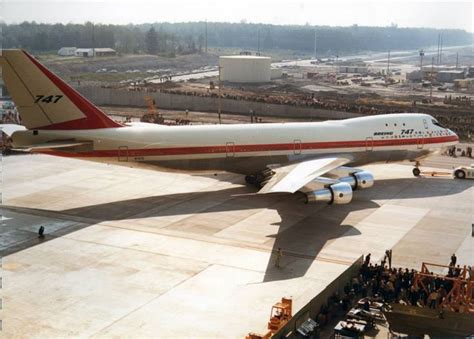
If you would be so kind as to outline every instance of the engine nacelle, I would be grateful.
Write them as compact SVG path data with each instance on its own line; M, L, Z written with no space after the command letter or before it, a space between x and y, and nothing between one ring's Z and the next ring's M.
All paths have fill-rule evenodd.
M363 189L372 187L374 183L374 179L373 174L367 171L358 171L360 172L355 172L350 175L351 176L343 177L338 179L339 181L347 183L351 186L353 190L359 189Z
M351 202L352 198L352 188L350 184L345 182L341 182L332 185L327 188L322 189L307 193L306 196L306 203L321 202L326 202L329 204L347 204Z

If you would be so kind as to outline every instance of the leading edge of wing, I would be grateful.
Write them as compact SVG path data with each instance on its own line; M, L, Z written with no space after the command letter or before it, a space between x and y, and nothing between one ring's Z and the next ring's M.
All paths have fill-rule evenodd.
M348 163L353 159L349 156L338 156L336 157L326 157L309 160L289 165L276 168L272 168L275 173L269 181L257 194L278 193L294 193L318 177L338 167Z

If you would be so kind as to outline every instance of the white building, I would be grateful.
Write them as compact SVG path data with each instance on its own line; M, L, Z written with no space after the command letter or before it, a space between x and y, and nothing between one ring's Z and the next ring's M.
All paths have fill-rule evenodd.
M245 55L237 55L233 56L221 56L219 60L221 79L222 81L226 81L240 83L262 83L271 81L271 58L269 57Z
M98 56L113 56L117 54L115 50L111 48L80 48L76 49L75 54L77 56L87 57Z
M59 49L57 53L60 56L74 56L77 49L76 47L63 47Z
M93 49L91 48L77 48L75 52L75 56L88 57L92 57L93 55Z

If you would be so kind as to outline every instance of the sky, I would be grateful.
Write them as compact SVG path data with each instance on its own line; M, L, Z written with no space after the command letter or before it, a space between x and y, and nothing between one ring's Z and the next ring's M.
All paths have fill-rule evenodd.
M448 1L410 0L382 0L372 1L352 0L303 0L299 1L281 0L130 0L104 0L100 1L80 0L35 0L0 0L0 19L7 23L18 23L24 21L34 21L44 23L83 23L89 20L96 23L117 24L164 22L208 21L213 22L239 22L279 24L349 26L356 24L366 26L387 26L393 24L404 27L456 28L474 32L473 12L474 8L473 1L459 0Z

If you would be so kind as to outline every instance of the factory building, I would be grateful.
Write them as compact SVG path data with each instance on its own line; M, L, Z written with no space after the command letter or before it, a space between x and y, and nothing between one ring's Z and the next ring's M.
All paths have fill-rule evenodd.
M271 58L267 57L246 55L236 55L234 56L221 56L219 59L219 64L221 68L220 72L222 81L241 83L259 83L270 82L272 74L271 69Z

